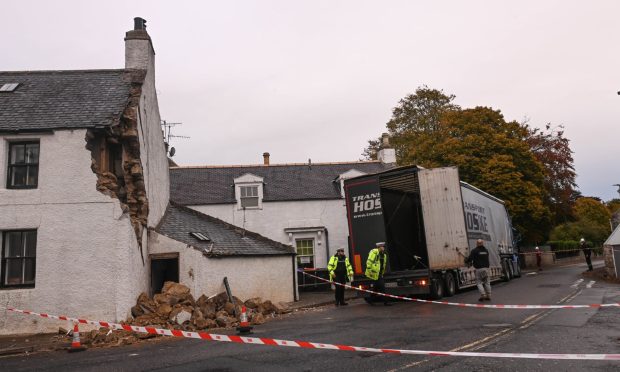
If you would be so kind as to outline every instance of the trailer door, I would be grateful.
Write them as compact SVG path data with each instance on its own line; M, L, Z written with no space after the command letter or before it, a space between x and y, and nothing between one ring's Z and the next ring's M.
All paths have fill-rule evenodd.
M360 177L350 181L345 181L345 194L351 246L350 256L352 257L352 264L356 275L363 275L365 270L365 262L371 249L375 248L376 242L384 242L386 238L380 194L380 186L378 176Z
M465 225L458 172L457 167L444 167L446 168L421 169L419 173L420 195L421 199L429 264L431 270L447 269L460 267L464 265L464 259L462 255L468 255L467 235Z

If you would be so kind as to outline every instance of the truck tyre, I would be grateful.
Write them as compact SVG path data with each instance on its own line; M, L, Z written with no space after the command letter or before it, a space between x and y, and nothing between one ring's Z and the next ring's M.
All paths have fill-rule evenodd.
M518 260L515 266L515 269L513 273L515 278L520 278L521 276L521 270L520 263Z
M444 285L443 281L441 277L436 277L431 280L430 296L432 300L438 300L442 298L444 294Z
M505 260L503 260L502 263L502 280L506 282L510 281L511 279L511 275L510 264Z
M453 273L449 272L447 273L446 273L444 277L445 287L445 292L444 292L446 297L452 297L456 292L456 283L455 278Z

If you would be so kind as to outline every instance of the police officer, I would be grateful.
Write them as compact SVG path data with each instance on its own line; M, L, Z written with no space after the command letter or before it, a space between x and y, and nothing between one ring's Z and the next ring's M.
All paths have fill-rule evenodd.
M584 254L586 262L588 266L588 271L593 271L593 267L591 261L591 249L588 245L584 238L580 238L580 247Z
M336 283L344 284L352 279L353 273L352 267L342 248L339 248L334 256L331 257L327 267L330 275L330 279ZM344 297L345 287L337 284L335 286L335 306L348 305L345 301Z
M366 264L365 276L374 281L373 291L385 293L385 287L384 276L388 258L388 256L385 250L385 242L377 242L375 248L370 251ZM384 297L384 305L387 306L392 305L387 301L387 297ZM377 295L372 295L373 300L377 298Z

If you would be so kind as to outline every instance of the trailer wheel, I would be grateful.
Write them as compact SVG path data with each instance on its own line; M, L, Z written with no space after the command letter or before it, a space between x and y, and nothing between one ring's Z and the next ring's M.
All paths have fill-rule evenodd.
M431 280L430 297L434 300L438 300L442 298L444 294L444 285L443 281L441 277L436 277Z
M507 282L511 280L512 276L511 274L512 272L510 265L505 259L503 262L502 260L502 270L503 278L502 276L503 281Z
M521 270L520 263L518 260L515 266L515 269L513 273L515 278L520 278L521 276Z
M444 279L445 283L445 296L448 297L452 297L456 292L456 283L455 278L453 273L449 272L445 275Z

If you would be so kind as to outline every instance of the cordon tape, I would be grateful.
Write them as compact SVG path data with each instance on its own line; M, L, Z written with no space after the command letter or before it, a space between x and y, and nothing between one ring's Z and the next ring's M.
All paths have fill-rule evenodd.
M309 273L299 270L303 274L322 281L347 288L376 295L390 298L423 303L437 304L464 307L480 308L503 309L570 309L593 308L616 307L620 307L620 302L616 303L598 304L568 305L536 305L514 304L482 304L460 303L444 301L426 300L377 292L370 290L356 287L349 285L331 281Z
M472 352L434 351L377 348L298 341L228 335L222 335L203 332L193 332L127 325L109 322L97 321L60 316L12 308L6 308L10 311L46 318L69 321L78 323L95 325L106 328L124 330L142 333L146 333L223 342L290 347L315 349L364 352L409 355L451 356L472 357L506 358L535 359L576 360L620 360L620 354L550 354L528 353L506 353Z

